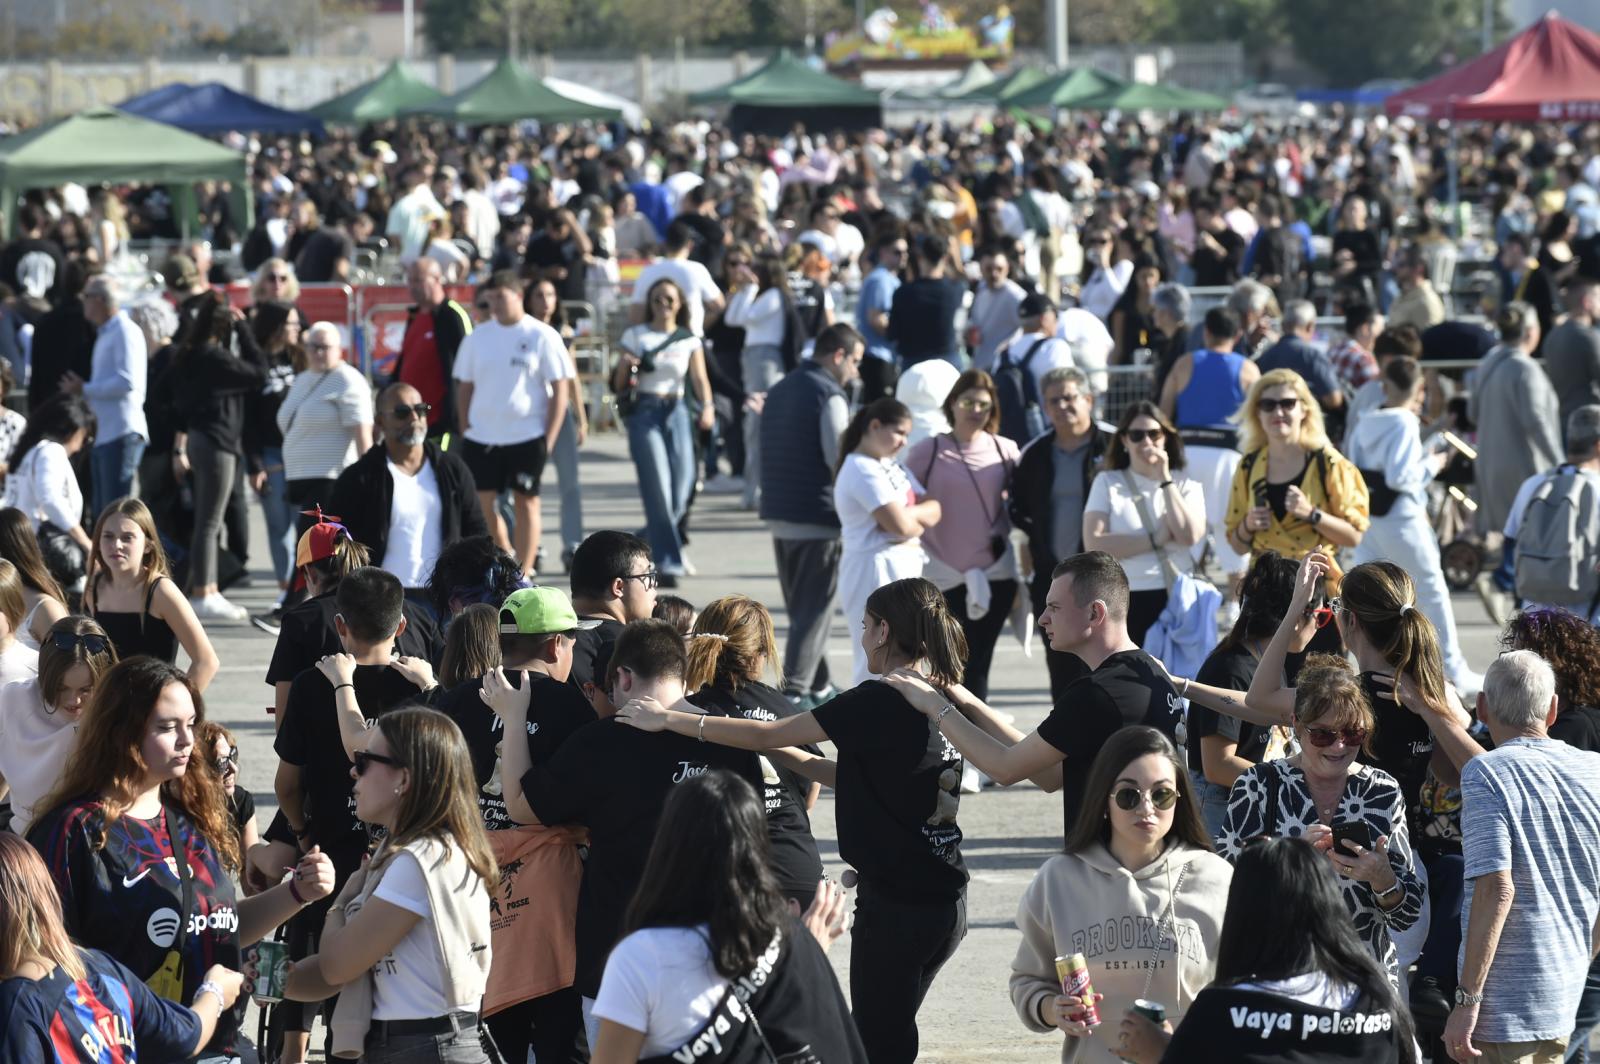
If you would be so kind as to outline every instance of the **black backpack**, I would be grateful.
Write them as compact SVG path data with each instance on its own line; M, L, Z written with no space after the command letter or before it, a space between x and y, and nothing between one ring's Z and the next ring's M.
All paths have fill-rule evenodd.
M1000 410L1000 434L1020 444L1026 443L1043 432L1043 420L1036 378L1030 368L1031 362L1039 350L1053 338L1046 336L1034 341L1020 362L1012 361L1010 344L999 350L994 377Z
M1256 261L1256 272L1258 276L1276 279L1274 292L1281 306L1292 300L1301 298L1304 292L1304 278L1305 264L1301 237L1286 226L1279 226L1262 234Z

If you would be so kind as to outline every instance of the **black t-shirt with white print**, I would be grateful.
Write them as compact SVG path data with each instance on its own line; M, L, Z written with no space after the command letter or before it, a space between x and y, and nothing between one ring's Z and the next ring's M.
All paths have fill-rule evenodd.
M841 857L856 869L864 881L904 899L953 900L964 890L968 878L960 849L962 833L956 822L964 760L937 727L893 689L880 681L868 681L811 711L838 751L836 818Z
M1235 755L1254 764L1260 762L1265 755L1271 735L1271 729L1250 723L1191 702L1189 709L1187 742L1189 767L1197 772L1203 772L1201 741L1206 736L1216 735L1236 743ZM1237 692L1247 692L1255 673L1257 658L1244 647L1219 648L1209 655L1194 678L1197 682Z
M469 680L442 694L436 707L451 718L461 729L473 761L480 811L486 830L493 831L516 827L505 806L501 776L501 762L504 731L502 722L480 696L482 680ZM591 706L571 684L560 682L536 671L507 670L508 682L520 689L525 674L531 687L526 730L531 765L540 765L583 725L597 721Z
M608 954L618 939L623 916L640 881L665 801L675 785L714 769L726 769L744 777L760 794L763 780L756 754L667 732L646 733L609 717L578 728L548 759L525 774L522 781L526 801L541 823L552 826L571 824L589 828L590 846L579 896L576 924L576 988L584 997L596 997Z
M763 777L762 798L769 829L772 868L781 890L788 894L811 895L822 876L822 866L804 804L805 789L798 792L766 757L759 757ZM746 683L736 691L708 687L688 697L690 702L716 715L757 720L776 720L794 713L793 704L779 691L758 683Z

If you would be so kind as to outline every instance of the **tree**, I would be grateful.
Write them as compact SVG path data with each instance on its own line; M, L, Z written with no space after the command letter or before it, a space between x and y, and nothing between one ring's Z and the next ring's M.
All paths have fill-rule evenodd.
M1333 84L1353 86L1373 79L1411 77L1426 68L1441 50L1456 44L1462 27L1477 24L1476 0L1280 0L1289 35L1299 55L1326 75Z

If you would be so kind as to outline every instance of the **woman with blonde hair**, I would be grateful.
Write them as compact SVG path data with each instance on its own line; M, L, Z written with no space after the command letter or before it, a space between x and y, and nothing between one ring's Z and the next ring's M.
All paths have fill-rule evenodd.
M251 285L251 307L266 303L296 304L300 294L300 284L293 266L283 258L273 257L264 261L259 268Z
M14 565L21 583L26 612L15 628L18 640L23 646L37 651L45 634L53 624L69 613L65 594L47 566L27 515L13 507L0 509L0 558Z
M1233 477L1225 522L1229 543L1241 554L1253 555L1269 548L1297 561L1316 551L1330 558L1329 588L1336 592L1341 571L1331 561L1337 549L1357 547L1370 522L1368 489L1359 470L1336 450L1327 438L1320 407L1304 380L1292 370L1280 369L1267 372L1252 386L1237 415L1243 456Z
M688 701L714 715L751 720L780 720L796 715L797 707L776 687L762 681L769 674L781 686L775 630L769 611L748 595L732 595L712 601L700 612L686 641L688 664L685 680ZM781 891L801 912L812 900L823 869L808 818L821 786L787 767L777 767L762 757L763 801L769 828L772 868ZM818 758L822 752L813 743L802 748Z
M107 1037L112 1031L123 1049L146 1060L187 1060L206 1047L223 1015L233 1007L243 985L243 976L221 965L211 965L187 1006L158 997L130 970L108 954L75 946L61 920L62 901L39 854L18 836L0 832L0 958L0 998L7 1025L0 1033L0 1057L8 1061L81 1061L87 1064L113 1058ZM82 1048L69 1057L59 1054L63 1045Z
M170 577L170 569L150 511L138 498L123 498L111 502L99 516L92 534L93 549L88 564L84 611L103 626L121 659L146 654L173 664L180 644L190 659L189 677L196 689L203 692L217 672L219 661L213 646L185 596Z
M39 807L46 811L32 826L27 837L43 857L60 894L65 927L81 946L108 952L159 995L175 1001L192 1000L204 989L203 978L213 964L238 969L241 948L260 940L305 905L331 892L334 876L331 860L314 849L300 860L288 880L248 899L237 899L230 876L239 866L239 848L211 758L195 755L197 735L205 720L203 701L182 672L154 658L137 657L111 667L83 712L77 744L61 781ZM197 1059L207 1061L237 1057L239 1014L226 1012Z
M287 992L293 1000L316 1001L341 994L332 1022L336 1055L359 1055L368 1064L427 1061L456 1064L487 1062L479 1041L478 1013L490 966L490 891L501 877L481 821L471 756L460 729L445 714L421 707L386 712L368 732L366 749L356 751L353 775L357 818L388 833L369 863L352 875L329 911L318 953L295 964ZM364 1034L361 1044L345 1043L350 1020L370 1019L353 1027Z

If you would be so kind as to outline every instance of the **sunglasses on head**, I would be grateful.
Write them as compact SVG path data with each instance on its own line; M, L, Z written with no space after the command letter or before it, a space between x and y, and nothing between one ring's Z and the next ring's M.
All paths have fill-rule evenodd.
M110 649L111 643L107 636L90 633L81 634L69 632L56 632L51 634L51 642L59 651L70 652L81 645L87 654L95 655L104 653Z
M1148 440L1152 442L1161 442L1164 437L1164 430L1159 428L1151 429L1128 429L1123 432L1124 438L1133 443L1142 443Z
M1287 397L1289 398L1273 399L1264 398L1258 401L1259 411L1264 414L1269 414L1279 411L1286 413L1290 413L1299 405L1300 401L1298 397Z
M1331 729L1310 726L1306 727L1306 740L1312 747L1323 748L1331 746L1336 739L1341 739L1346 747L1355 748L1364 744L1369 734L1365 728L1355 728Z
M397 404L392 410L393 416L402 420L410 420L414 417L420 419L426 419L433 408L429 403L418 403L413 405Z
M1148 796L1155 809L1162 811L1170 810L1177 802L1178 792L1173 786L1159 785L1152 789L1144 790L1131 786L1125 786L1112 791L1112 797L1118 808L1127 811L1134 811L1139 807L1144 797Z
M356 774L361 777L373 763L377 763L395 767L402 767L402 762L392 757L371 753L367 751L357 751L353 758Z

